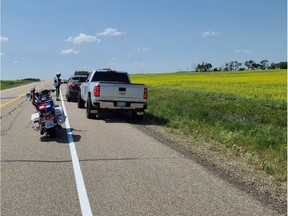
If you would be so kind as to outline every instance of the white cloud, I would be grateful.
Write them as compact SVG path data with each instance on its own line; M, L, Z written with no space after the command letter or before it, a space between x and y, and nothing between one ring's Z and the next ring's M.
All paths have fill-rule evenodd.
M67 49L65 50L60 51L60 53L58 54L65 55L73 54L77 54L80 52L72 49Z
M4 56L4 53L2 52L0 52L0 56Z
M111 66L112 66L116 65L117 61L117 58L115 56L113 59L112 57L112 61L108 64Z
M110 28L106 28L103 32L99 33L97 33L97 36L119 36L124 34L126 34L117 30L119 29Z
M137 48L138 51L144 51L142 52L147 51L150 49L146 48Z
M99 40L96 36L91 35L87 35L84 33L80 33L79 36L75 36L74 38L71 36L65 41L72 42L75 44L80 44L84 42L100 42L100 38Z
M0 37L0 41L3 42L8 42L9 40L9 38L1 36Z
M132 62L134 63L129 63L121 64L121 66L126 67L144 67L155 66L155 64L153 63L139 62Z
M249 50L235 50L236 55L237 54L242 54L240 53L248 54L252 52Z
M212 37L220 35L220 33L216 32L205 31L207 32L203 32L202 35L204 37Z

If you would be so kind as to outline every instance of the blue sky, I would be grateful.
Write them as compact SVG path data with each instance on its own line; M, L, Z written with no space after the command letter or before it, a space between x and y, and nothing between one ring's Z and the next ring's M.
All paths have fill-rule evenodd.
M198 63L209 62L215 67L223 66L227 62L236 60L243 63L251 59L257 62L268 59L270 63L287 60L287 0L24 0L1 0L1 79L39 78L43 80L52 79L56 73L61 73L63 78L67 78L77 70L91 70L107 67L131 73L175 72L181 70L193 70Z

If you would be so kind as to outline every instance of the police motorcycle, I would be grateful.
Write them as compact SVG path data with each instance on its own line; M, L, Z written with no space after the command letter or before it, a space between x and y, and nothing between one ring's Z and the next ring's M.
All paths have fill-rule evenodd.
M65 123L66 117L61 107L55 104L53 98L52 100L51 92L52 92L56 91L52 89L47 89L36 92L35 87L26 95L31 98L30 99L30 100L35 108L35 113L31 114L32 128L36 131L40 131L41 136L45 133L46 133L51 137L55 137L56 135L56 128L62 129L60 128L62 128L61 124Z

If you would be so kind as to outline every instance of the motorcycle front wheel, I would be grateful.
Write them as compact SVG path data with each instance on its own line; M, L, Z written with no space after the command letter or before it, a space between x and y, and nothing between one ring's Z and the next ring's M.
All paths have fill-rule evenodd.
M50 138L51 137L55 137L56 135L56 131L55 127L51 128L50 128L46 130L46 131Z

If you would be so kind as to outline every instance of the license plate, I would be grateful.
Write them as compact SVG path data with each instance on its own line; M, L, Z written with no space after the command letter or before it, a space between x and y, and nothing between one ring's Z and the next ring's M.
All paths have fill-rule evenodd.
M126 107L126 102L117 102L117 107Z

